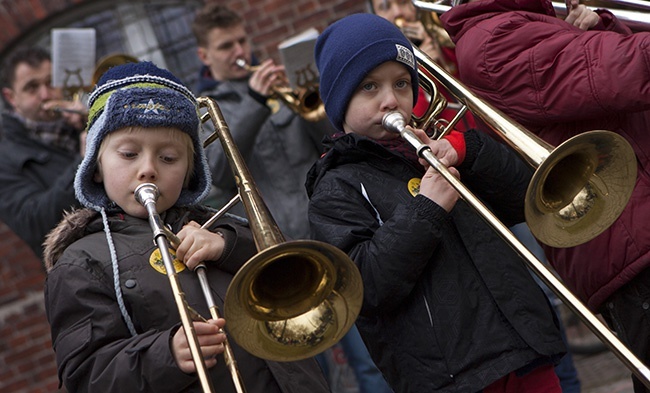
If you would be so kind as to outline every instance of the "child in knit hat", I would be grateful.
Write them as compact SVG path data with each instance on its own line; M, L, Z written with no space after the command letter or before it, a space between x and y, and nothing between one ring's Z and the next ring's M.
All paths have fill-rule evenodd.
M340 132L327 141L328 152L311 168L306 184L310 200L309 218L314 239L331 243L349 254L360 270L364 286L364 303L356 324L376 364L396 392L561 392L553 367L565 351L552 309L520 258L435 170L419 160L413 148L396 133L387 131L381 124L384 114L398 110L408 122L418 95L417 65L411 44L395 25L374 14L355 14L331 24L317 39L315 55L320 75L320 89L328 117ZM489 205L502 220L510 225L524 220L524 197L532 172L513 152L475 129L432 142L422 130L414 130L446 166Z
M155 208L166 225L179 236L180 244L172 252L178 280L189 306L204 316L210 315L197 275L191 270L200 262L207 264L207 274L217 305L222 307L227 288L234 274L256 251L250 230L243 219L227 215L207 229L201 229L199 224L207 221L214 212L200 205L210 189L210 175L199 135L200 124L197 103L191 92L172 74L148 62L126 64L111 69L104 74L89 99L89 116L86 154L77 172L74 185L77 198L86 207L69 213L47 239L45 258L48 273L45 298L60 378L70 392L193 392L201 389L168 278L155 243L147 211L134 197L135 188L144 183L154 183L160 192ZM315 360L281 363L263 360L246 352L233 340L229 340L248 392L329 391ZM225 319L193 323L211 381L217 392L234 391L233 381L222 357Z

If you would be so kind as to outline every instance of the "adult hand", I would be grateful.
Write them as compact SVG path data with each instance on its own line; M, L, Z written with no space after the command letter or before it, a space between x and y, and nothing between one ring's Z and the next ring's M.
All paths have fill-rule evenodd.
M598 14L584 5L579 4L579 0L566 0L568 13L567 17L565 19L566 22L585 31L595 26L599 22L600 18Z
M193 325L205 363L206 367L210 368L216 365L217 361L217 356L224 352L224 344L226 337L222 330L226 322L222 317L216 320L209 320L206 322L194 322ZM177 330L172 339L171 346L172 354L179 368L185 373L189 374L197 371L190 349L188 341L183 326Z
M86 126L88 114L88 110L82 102L76 100L72 101L64 100L50 100L43 103L42 108L48 111L53 111L59 114L65 121L70 126L78 130L83 130Z
M286 81L285 73L285 67L282 65L275 65L272 59L267 59L252 73L249 82L249 87L254 91L263 96L267 97L272 94L274 86L282 84Z

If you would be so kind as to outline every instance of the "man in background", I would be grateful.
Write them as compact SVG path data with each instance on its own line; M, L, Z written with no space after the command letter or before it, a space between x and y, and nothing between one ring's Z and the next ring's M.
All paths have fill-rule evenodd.
M0 219L22 239L26 242L38 257L42 257L42 244L46 234L61 220L64 210L78 205L72 186L75 172L83 154L82 132L85 125L85 108L82 103L64 100L62 89L52 87L52 65L49 53L41 48L26 48L15 51L2 68L2 95L8 108L2 114L2 139L0 146Z

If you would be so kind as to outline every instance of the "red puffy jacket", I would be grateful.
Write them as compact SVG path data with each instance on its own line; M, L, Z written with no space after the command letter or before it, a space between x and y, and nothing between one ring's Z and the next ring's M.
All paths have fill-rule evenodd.
M630 200L619 219L603 233L585 244L565 249L544 247L549 260L570 288L595 312L610 295L650 264L650 33L633 33L607 11L598 11L601 17L599 24L589 31L583 31L557 18L550 2L546 0L483 0L455 7L440 18L455 43L461 80L471 89L508 115L554 146L580 133L591 130L608 130L618 133L630 142L636 154L638 169L636 185Z

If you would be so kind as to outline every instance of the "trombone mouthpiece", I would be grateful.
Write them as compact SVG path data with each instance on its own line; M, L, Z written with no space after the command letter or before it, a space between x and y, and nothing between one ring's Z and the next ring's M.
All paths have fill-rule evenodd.
M134 192L135 198L138 202L144 206L150 201L155 203L159 196L159 191L156 185L151 183L143 183L136 188Z
M401 133L401 130L405 128L406 124L405 118L400 112L396 111L392 111L385 114L382 120L382 124L385 129L389 131L397 133Z

